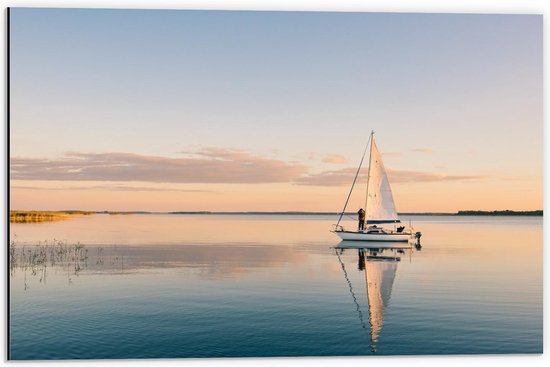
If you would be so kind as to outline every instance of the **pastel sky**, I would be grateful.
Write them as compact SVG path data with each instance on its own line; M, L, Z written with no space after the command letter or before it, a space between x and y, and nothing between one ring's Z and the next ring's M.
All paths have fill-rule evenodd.
M407 212L510 209L517 210L541 209L543 189L542 15L433 14L59 9L12 8L10 12L10 109L11 209L53 210L70 209L93 210L340 211L371 130L376 130L377 143L384 155L398 211ZM362 175L350 206L353 210L364 202L365 179Z

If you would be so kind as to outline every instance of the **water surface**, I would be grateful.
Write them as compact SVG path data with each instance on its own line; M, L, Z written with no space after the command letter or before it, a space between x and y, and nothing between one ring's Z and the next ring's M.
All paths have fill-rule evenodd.
M312 356L510 353L542 353L542 217L479 217L411 216L416 229L423 232L422 249L366 250L342 247L338 238L328 231L335 218L324 215L96 215L59 222L11 224L10 229L13 241L10 283L10 342L12 359L164 358L205 357Z

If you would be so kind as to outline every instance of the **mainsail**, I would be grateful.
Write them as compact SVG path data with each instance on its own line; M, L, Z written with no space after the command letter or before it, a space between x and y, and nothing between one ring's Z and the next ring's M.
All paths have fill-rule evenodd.
M392 193L388 178L383 164L381 155L379 151L373 136L372 135L370 160L368 178L366 205L366 217L367 223L395 223L400 222L396 211Z

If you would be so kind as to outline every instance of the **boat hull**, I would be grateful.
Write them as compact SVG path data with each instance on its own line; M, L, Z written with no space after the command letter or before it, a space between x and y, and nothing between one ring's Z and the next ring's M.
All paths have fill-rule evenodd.
M394 249L411 249L411 242L397 241L387 241L383 242L377 241L353 241L343 240L333 248L340 249Z
M411 233L367 233L363 232L343 231L332 231L337 235L343 240L348 241L366 241L389 242L407 242L412 238Z

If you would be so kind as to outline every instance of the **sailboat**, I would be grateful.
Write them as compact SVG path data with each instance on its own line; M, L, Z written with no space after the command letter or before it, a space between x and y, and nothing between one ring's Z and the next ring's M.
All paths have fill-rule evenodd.
M334 226L333 232L343 240L367 241L400 242L416 239L419 246L420 232L415 232L411 226L406 231L403 225L397 225L401 223L397 213L390 185L380 152L374 138L374 131L372 131L368 142L362 157L345 204L337 222ZM343 216L352 193L369 145L370 147L368 177L365 204L365 221L366 227L355 231L346 229L340 225ZM392 229L387 226L388 224L393 224ZM386 227L381 225L386 224Z

